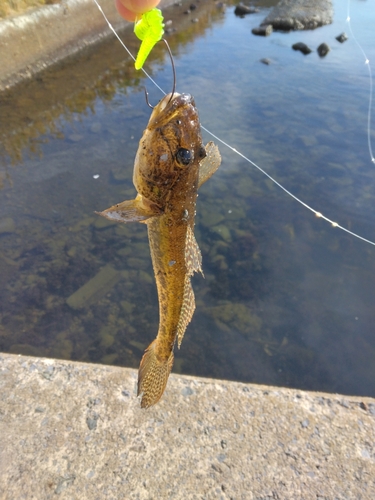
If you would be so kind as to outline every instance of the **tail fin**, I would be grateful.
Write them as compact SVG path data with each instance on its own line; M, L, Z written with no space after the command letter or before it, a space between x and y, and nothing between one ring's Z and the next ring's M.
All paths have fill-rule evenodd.
M156 338L146 350L141 361L138 374L138 396L142 393L141 408L147 408L157 403L161 397L165 389L169 375L173 366L174 356L172 351L167 361L158 361L155 350L158 341Z

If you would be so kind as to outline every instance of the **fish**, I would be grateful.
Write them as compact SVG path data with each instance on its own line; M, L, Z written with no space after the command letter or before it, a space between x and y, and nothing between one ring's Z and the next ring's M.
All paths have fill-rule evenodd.
M154 107L147 126L140 141L134 162L133 183L137 192L135 199L123 201L97 214L110 220L123 223L138 222L147 224L150 250L159 301L159 326L157 336L146 349L140 363L138 374L138 396L141 396L141 408L147 408L156 404L163 395L173 364L175 343L180 348L186 329L192 318L195 308L195 300L191 282L192 275L197 272L203 273L201 253L194 234L197 192L201 185L209 179L220 166L221 160L219 149L213 142L203 145L199 118L194 99L190 94L180 94L175 92L167 95Z

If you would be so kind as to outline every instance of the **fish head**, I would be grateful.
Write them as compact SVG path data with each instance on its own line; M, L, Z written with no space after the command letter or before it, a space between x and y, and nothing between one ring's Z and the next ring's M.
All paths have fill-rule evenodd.
M154 108L139 145L134 168L133 181L138 193L161 207L169 197L171 189L178 189L177 183L186 186L185 189L197 189L199 162L207 155L202 142L199 117L192 95L175 93L166 95Z

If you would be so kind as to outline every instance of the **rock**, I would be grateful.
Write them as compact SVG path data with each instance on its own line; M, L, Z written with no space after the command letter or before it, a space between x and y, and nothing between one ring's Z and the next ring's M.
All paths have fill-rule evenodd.
M0 221L0 234L9 233L10 233L14 232L15 228L14 220L8 216Z
M169 35L176 32L177 30L176 28L172 27L171 28L167 28L163 31L165 31L165 34Z
M246 211L241 207L242 208L234 207L236 208L232 208L228 209L225 218L227 220L236 221L240 221L245 219L246 217Z
M229 242L232 240L229 228L227 226L223 224L219 224L211 228L211 230L220 236L224 241Z
M110 182L113 184L124 184L128 182L129 180L129 173L124 169L120 169L122 170L111 170L110 173Z
M325 43L321 43L317 49L317 51L320 57L325 57L328 53L330 51L330 47Z
M273 31L273 26L270 24L266 24L268 25L262 25L258 27L253 28L252 30L252 34L259 36L269 36Z
M100 231L102 230L106 230L113 226L119 224L115 221L111 221L103 217L97 217L93 225L94 225L95 229Z
M138 258L134 257L129 257L126 262L128 267L131 269L144 269L142 270L148 269L149 265L149 260L147 259Z
M69 141L74 142L80 142L83 138L84 136L81 134L70 134L67 138Z
M306 44L302 42L298 42L298 43L293 44L292 48L294 49L292 50L300 51L304 54L306 55L311 53L312 51Z
M234 12L236 16L244 16L248 14L251 14L259 12L259 10L252 6L248 6L241 3L239 3L236 7Z
M208 206L208 204L200 209L200 214L202 222L202 224L206 227L210 227L220 223L221 222L225 219L225 216L212 206Z
M142 352L144 351L147 346L147 345L138 341L134 340L131 340L127 343L133 347L134 347Z
M181 391L181 394L184 396L189 396L193 394L194 394L194 392L192 388L188 386L184 387Z
M149 284L153 284L153 279L152 275L148 273L143 270L139 270L138 275L139 282L140 281Z
M230 302L224 303L219 306L210 307L205 310L206 314L210 315L220 329L230 331L237 330L247 337L252 336L256 337L260 332L262 324L262 320L255 314L253 314L249 307L244 304Z
M336 37L336 40L340 42L340 43L344 43L344 42L349 39L348 38L347 34L344 32L342 33Z
M227 4L224 2L218 2L216 3L216 7L219 11L220 10L224 12L226 8Z
M108 264L101 269L97 274L69 297L67 298L66 302L72 309L80 309L88 306L94 303L111 290L122 277L121 273Z
M266 65L270 65L271 64L271 60L267 58L263 58L259 60L261 61L259 62L261 62Z
M286 31L297 30L314 29L320 26L331 24L333 19L333 9L331 0L316 0L312 3L311 0L281 0L264 20L260 25L266 25L271 24L275 30Z
M71 227L69 229L70 232L76 233L80 232L88 227L92 224L98 219L97 216L91 216L80 220L78 223Z
M36 356L41 355L41 351L38 348L28 344L13 344L9 349L9 353L15 354L19 354L27 356Z
M129 245L128 247L125 247L120 249L115 253L120 257L125 257L131 254L132 252L132 250Z
M91 125L90 130L93 133L97 133L101 132L102 126L100 122L95 122Z
M110 365L114 364L114 363L118 357L118 355L117 353L114 353L106 355L101 358L101 363L103 364Z
M135 305L127 301L124 300L120 302L122 308L127 315L131 314L133 311L135 307Z
M112 327L109 325L102 327L99 332L100 344L101 348L106 348L110 347L114 344L115 340L114 332Z
M99 416L96 414L91 415L93 416L88 416L86 419L87 427L88 425L89 430L95 430L97 427L97 423Z
M316 146L318 142L315 136L310 134L311 135L302 135L301 134L300 139L304 145L304 146L309 147ZM294 237L294 230L289 231L293 234L291 234L292 240Z

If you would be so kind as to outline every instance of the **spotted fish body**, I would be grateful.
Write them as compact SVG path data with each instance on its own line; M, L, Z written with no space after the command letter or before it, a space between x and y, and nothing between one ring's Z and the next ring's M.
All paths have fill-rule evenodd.
M147 224L150 249L159 299L159 330L156 338L146 350L140 364L138 380L138 394L142 394L141 406L146 408L155 404L163 394L173 363L173 351L176 341L180 345L187 327L193 315L195 307L194 295L190 279L194 272L201 271L201 254L194 235L194 223L196 206L197 190L219 167L221 160L218 148L212 143L203 146L198 115L193 98L187 94L174 94L165 96L154 109L140 142L134 165L133 181L138 193L134 200L122 202L99 214L109 219L124 222L139 221Z

